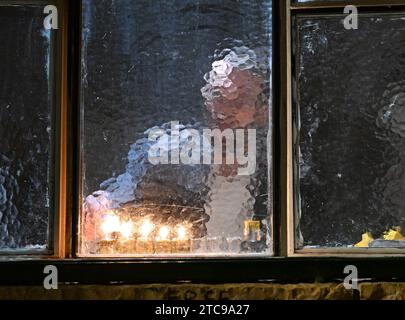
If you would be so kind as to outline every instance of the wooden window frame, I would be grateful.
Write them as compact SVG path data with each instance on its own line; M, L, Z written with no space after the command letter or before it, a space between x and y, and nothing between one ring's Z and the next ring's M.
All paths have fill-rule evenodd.
M290 257L321 256L330 257L348 256L365 257L391 257L398 256L405 257L405 249L383 248L296 248L296 213L294 194L295 189L294 146L294 138L296 134L293 123L293 111L294 107L293 94L294 89L292 67L293 62L292 23L295 16L299 14L319 14L342 13L346 5L355 5L359 10L359 15L363 12L381 10L388 13L394 10L401 10L405 9L405 0L359 0L328 2L324 1L317 1L302 3L296 3L292 0L285 0L281 10L281 17L282 21L281 26L280 56L281 65L280 76L281 88L280 105L281 115L280 120L281 172L282 196L280 200L282 216L281 223L282 249L283 255Z
M83 200L81 175L83 172L83 162L82 153L80 149L82 132L80 127L82 123L81 97L82 93L81 82L81 75L82 53L81 49L82 43L82 17L81 6L82 0L70 0L71 6L70 10L72 16L70 20L75 22L71 24L71 42L75 48L71 61L75 74L69 74L72 78L72 88L71 95L75 105L69 105L75 115L74 124L74 133L76 138L75 145L75 149L71 150L73 153L75 169L69 171L73 173L74 189L74 193L72 201L72 210L68 212L68 220L72 221L71 246L67 252L67 256L77 259L101 261L99 260L118 261L127 259L131 261L179 261L183 259L187 261L222 260L257 259L270 259L276 257L277 247L278 242L275 238L274 234L278 232L275 226L275 212L274 201L267 213L267 219L270 220L272 238L271 253L258 255L240 254L231 256L221 255L193 255L193 254L178 256L176 254L149 256L146 257L134 256L125 257L112 254L108 255L84 254L80 252L81 243L80 242L81 229L80 219ZM273 0L273 11L274 12L275 3L279 0ZM273 176L274 174L274 160L272 164ZM275 189L272 188L270 195L273 195ZM271 144L275 143L273 138ZM274 149L274 145L270 146ZM69 214L73 214L70 218Z
M345 266L354 265L358 267L361 277L377 281L405 281L405 256L384 254L358 254L314 252L296 252L294 245L293 176L292 140L293 136L292 126L291 19L295 13L310 10L322 11L333 9L340 9L347 4L354 4L364 8L377 7L405 6L405 0L392 0L381 6L381 0L346 1L333 3L321 1L291 5L291 0L273 1L273 71L274 149L273 188L274 192L273 221L274 256L257 258L175 258L171 259L111 258L79 258L76 254L76 248L79 199L79 169L80 157L78 152L80 109L80 77L81 27L80 22L81 0L56 0L58 4L60 24L60 36L58 44L60 52L60 68L56 75L59 80L58 92L60 104L60 126L58 138L60 146L57 170L58 191L56 195L59 205L56 213L54 254L50 256L38 255L26 255L0 256L0 285L42 285L44 267L50 264L58 266L59 282L94 284L110 283L116 281L123 283L172 283L188 281L203 283L244 282L288 282L341 281L345 276L343 272ZM21 0L14 3L28 3Z

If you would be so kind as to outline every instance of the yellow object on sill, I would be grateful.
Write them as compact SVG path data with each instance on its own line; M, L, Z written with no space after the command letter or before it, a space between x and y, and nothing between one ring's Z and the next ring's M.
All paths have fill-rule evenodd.
M368 247L370 242L374 240L370 232L365 232L367 233L362 234L362 240L353 246L356 247Z
M384 233L383 239L386 240L405 240L405 238L401 233L401 229L400 227L396 227L392 229L391 229L387 232Z
M244 223L244 236L246 240L255 241L260 241L261 239L260 228L261 226L260 221L252 220L245 220Z

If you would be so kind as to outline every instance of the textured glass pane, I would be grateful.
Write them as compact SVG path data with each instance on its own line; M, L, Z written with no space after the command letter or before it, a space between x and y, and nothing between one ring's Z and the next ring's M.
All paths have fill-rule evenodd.
M50 49L50 33L43 28L43 7L27 6L0 6L0 69L0 135L1 139L0 148L0 250L13 249L44 249L48 244L48 229L50 217L50 201L49 192L51 188L50 175L51 143L51 89L49 83Z
M216 1L203 0L159 1L100 1L84 0L83 4L82 99L82 184L83 208L81 218L81 254L192 254L267 254L271 252L269 183L270 143L267 139L270 109L271 49L271 1ZM213 165L211 139L204 138L204 129L215 129L222 133L228 128L229 152L236 145L235 151L251 146L250 154L257 154L249 163L254 169L246 175L239 172L243 162L238 158L233 164L221 162ZM158 164L149 158L157 147L163 155L169 149L168 164ZM253 140L257 146L248 143L248 128L256 135ZM238 148L237 128L244 134ZM203 162L203 156L208 155L209 163Z
M404 247L404 239L400 229L405 230L405 50L405 16L397 14L361 14L359 18L359 30L344 30L341 16L301 16L296 19L296 77L297 91L295 104L298 133L296 140L296 159L299 164L299 180L296 185L300 198L296 196L299 219L298 245L313 246L339 246Z

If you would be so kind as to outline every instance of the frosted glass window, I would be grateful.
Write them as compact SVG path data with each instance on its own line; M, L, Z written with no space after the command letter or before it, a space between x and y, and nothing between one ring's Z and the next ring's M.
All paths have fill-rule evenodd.
M346 247L375 248L382 247L405 248L405 242L405 152L405 14L359 14L359 29L354 31L344 29L341 15L309 16L299 15L295 21L295 76L296 90L294 107L296 129L295 152L296 166L295 201L298 247Z
M52 153L51 141L53 129L52 124L52 87L50 83L51 49L50 32L43 28L43 6L8 6L0 5L0 67L0 232L0 251L14 251L19 249L43 251L52 247L49 228L52 220L52 198L49 193L53 191L52 180Z
M272 251L271 213L271 124L271 56L272 6L270 0L250 1L185 0L177 1L83 0L82 82L81 121L82 191L80 225L80 255L255 255L269 255ZM216 141L205 135L208 129L224 133L223 146L216 155ZM163 162L166 155L168 163Z

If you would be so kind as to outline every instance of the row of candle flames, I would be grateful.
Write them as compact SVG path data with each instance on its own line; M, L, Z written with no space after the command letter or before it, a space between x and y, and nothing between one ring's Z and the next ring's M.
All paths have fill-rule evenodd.
M101 223L100 228L103 236L98 245L98 254L135 253L147 254L162 253L185 253L190 251L191 233L191 227L185 223L174 226L166 225L159 226L153 223L149 218L145 218L136 225L130 220L122 220L114 214L108 213L104 217Z

